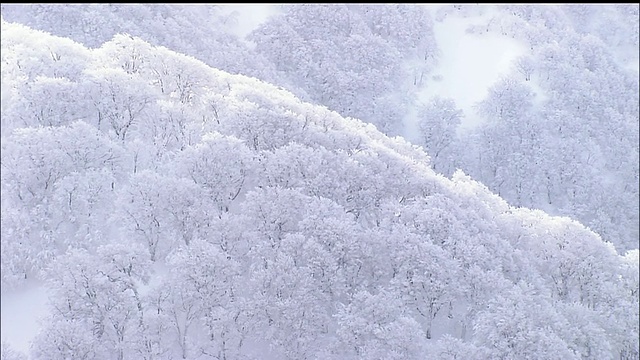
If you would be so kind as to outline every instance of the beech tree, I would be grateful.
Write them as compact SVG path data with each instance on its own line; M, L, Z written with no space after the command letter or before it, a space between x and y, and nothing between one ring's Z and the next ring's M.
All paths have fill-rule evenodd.
M405 315L402 305L393 292L383 291L377 294L373 294L363 291L355 294L352 301L347 305L340 308L336 315L339 327L336 331L338 339L337 345L338 349L337 358L370 359L386 358L391 359L416 359L424 357L423 339L425 335L417 322L412 317Z
M418 124L420 131L420 137L424 144L425 149L430 156L434 170L449 175L453 172L450 167L455 158L452 152L456 149L453 145L457 138L456 131L461 122L462 116L462 110L456 109L454 100L435 97L426 104L418 108L417 112Z
M458 297L459 286L454 285L454 279L458 277L458 266L442 248L431 244L412 234L401 233L391 235L398 240L400 249L393 254L398 266L394 271L394 277L391 281L391 286L401 294L403 303L411 312L415 312L414 316L423 327L426 338L432 339L432 323L441 310L446 310Z
M498 295L494 301L489 301L487 309L479 313L474 328L475 338L479 345L491 348L491 356L497 358L507 358L534 357L568 359L580 359L581 357L570 349L568 343L558 334L559 328L567 326L567 320L559 316L553 309L548 301L543 300L542 296L536 296L532 294L533 290L525 284L518 284L515 288L504 295ZM538 326L535 321L545 321L549 326L543 329ZM537 312L537 316L526 315L530 312Z
M472 343L463 341L448 334L445 334L435 342L435 344L427 349L427 353L430 358L441 360L456 360L469 359L478 360L485 359L491 356L489 349L481 346L478 346Z
M168 260L171 270L162 285L152 290L152 297L159 300L150 304L150 310L162 315L171 337L171 343L175 345L181 358L190 358L202 354L221 359L233 358L240 354L246 332L248 319L244 311L241 290L237 281L241 275L239 264L216 246L201 240L194 240L189 247L182 247L171 255Z
M234 137L222 135L218 133L211 133L204 136L201 142L178 153L173 163L174 173L181 177L189 179L205 190L208 196L218 207L222 212L229 211L230 206L238 197L242 191L249 187L249 183L254 165L253 154L242 141Z
M80 120L87 120L87 115L82 107L77 104L83 100L79 95L78 83L72 82L65 78L52 78L39 76L25 86L20 97L10 106L21 106L20 112L15 116L20 118L22 124L26 126L56 126L67 125L73 121Z
M207 237L209 229L210 219L217 215L211 209L213 202L207 198L207 191L187 179L175 178L168 176L163 176L149 170L145 170L131 176L129 185L119 191L118 202L122 205L117 208L112 220L113 226L120 229L123 235L146 246L152 261L165 258L175 248L182 244L188 245L194 239Z
M8 222L1 228L6 237L2 239L3 248L21 249L22 259L5 258L12 269L7 275L20 271L24 276L34 275L45 266L49 260L72 244L90 247L104 229L95 217L100 215L105 198L114 187L114 182L121 174L121 148L99 135L94 128L82 122L75 122L67 126L18 129L2 140L2 198L3 218ZM61 203L66 205L62 212L58 207ZM78 220L87 220L81 225ZM95 191L106 191L99 194ZM67 214L74 216L67 218Z
M57 258L48 272L48 278L52 290L51 305L53 311L34 341L33 352L36 358L87 359L96 356L121 360L127 358L137 333L143 309L138 287L149 280L149 265L144 256L142 247L130 244L109 244L101 247L95 255L82 250L72 250L67 254Z
M142 79L134 74L129 74L124 70L116 68L98 68L96 69L87 69L85 78L86 86L89 90L86 94L93 104L95 111L95 123L99 130L112 132L114 137L124 143L130 130L135 131L138 124L146 115L145 111L157 98L157 93Z
M293 359L313 357L321 348L324 338L329 331L330 321L330 311L327 305L330 301L329 294L318 292L320 282L315 273L317 269L314 263L317 245L298 234L288 234L283 237L274 255L265 261L265 267L258 262L252 265L252 281L255 282L254 295L250 297L252 308L257 325L269 342L282 352L286 358Z
M56 228L56 243L65 245L66 248L83 248L89 250L95 249L100 244L104 243L110 237L110 230L105 222L113 210L113 197L115 193L112 189L116 179L112 171L103 168L99 170L90 170L84 173L73 172L56 183L51 205L60 212L54 216L55 221L59 223Z

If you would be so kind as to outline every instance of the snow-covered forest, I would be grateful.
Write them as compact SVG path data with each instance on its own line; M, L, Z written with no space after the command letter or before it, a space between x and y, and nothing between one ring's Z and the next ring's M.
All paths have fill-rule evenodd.
M133 359L476 359L639 359L639 5L239 5L106 5L2 4L1 53L1 208L2 360Z

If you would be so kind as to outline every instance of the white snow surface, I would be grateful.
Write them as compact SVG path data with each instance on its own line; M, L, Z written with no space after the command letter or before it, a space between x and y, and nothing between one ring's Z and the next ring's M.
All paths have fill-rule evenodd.
M42 283L32 283L20 289L7 292L2 292L0 300L0 333L2 337L2 341L6 341L15 350L28 354L30 342L37 333L38 329L40 328L39 319L48 314L48 309L47 305L48 297L47 289Z
M439 50L439 58L437 67L433 71L431 77L417 93L418 102L425 102L436 96L453 99L457 107L462 110L464 114L462 119L461 128L468 128L477 125L479 120L475 113L474 106L485 98L489 89L498 79L511 71L513 61L527 52L525 45L510 37L494 33L474 34L466 31L473 25L486 24L496 12L489 10L480 15L461 17L451 14L443 20L434 23L434 32ZM411 141L415 141L418 130L414 111L410 111L405 120L405 138ZM435 14L438 8L434 8L431 13Z

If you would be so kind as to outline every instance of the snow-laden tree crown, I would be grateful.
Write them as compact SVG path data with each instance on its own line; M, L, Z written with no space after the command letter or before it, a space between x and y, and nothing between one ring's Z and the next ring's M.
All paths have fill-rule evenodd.
M333 108L361 101L334 88L336 104L317 101L318 89L305 88L305 98L259 79L216 69L195 58L152 44L137 36L119 34L93 48L2 19L1 269L3 294L35 282L49 288L49 313L30 346L30 359L427 359L638 359L638 249L619 254L610 242L575 220L509 204L492 190L459 170L446 177L433 170L433 161L457 134L450 127L426 121L420 127L433 136L429 153L399 137L390 137L359 118L345 117ZM495 86L482 108L487 117L497 110L504 122L483 124L488 147L510 137L499 132L526 128L512 125L523 119L511 106L495 107L501 101L516 102L524 112L529 100L526 85L510 78ZM459 122L458 112L451 100L438 98L422 105L421 112ZM335 15L346 16L352 31L368 34L349 14L336 8ZM285 29L267 24L255 36L260 51L260 36ZM633 105L620 99L620 115ZM491 154L514 155L502 147ZM20 356L7 346L4 353ZM302 22L298 29L314 28Z

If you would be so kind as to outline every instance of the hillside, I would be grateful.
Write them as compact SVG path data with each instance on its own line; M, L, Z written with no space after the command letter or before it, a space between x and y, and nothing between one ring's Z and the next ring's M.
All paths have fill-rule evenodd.
M638 56L640 15L638 4L596 5L417 5L405 4L383 5L213 5L43 4L2 4L4 19L72 39L90 47L97 47L121 32L196 58L213 67L236 74L245 74L285 88L302 100L324 106L343 115L371 123L388 136L402 135L431 154L431 168L449 177L459 168L513 205L534 208L579 220L622 252L638 248L640 238L639 179L639 97Z
M20 25L2 21L2 252L2 292L3 300L28 286L42 286L49 292L47 313L29 351L30 359L170 359L304 358L371 359L531 358L536 359L632 359L638 357L638 251L620 255L611 245L576 221L510 205L459 170L449 179L433 171L427 153L402 139L388 137L369 124L303 101L287 91L256 79L211 68L200 61L122 34L94 49ZM2 323L2 334L10 339L13 325Z

